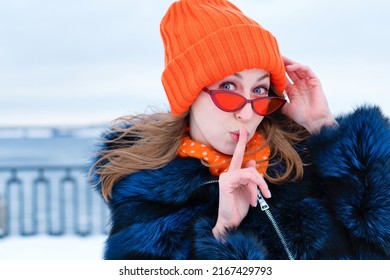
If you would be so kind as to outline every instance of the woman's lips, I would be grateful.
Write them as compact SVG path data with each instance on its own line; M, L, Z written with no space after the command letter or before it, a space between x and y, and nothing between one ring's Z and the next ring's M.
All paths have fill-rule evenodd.
M230 135L233 141L237 143L239 140L240 136L240 132L238 129L237 131L229 132ZM246 134L247 132L247 137L249 137L249 132L245 131Z
M239 141L239 137L240 135L239 131L233 131L235 132L230 132L230 135L233 141L237 143Z

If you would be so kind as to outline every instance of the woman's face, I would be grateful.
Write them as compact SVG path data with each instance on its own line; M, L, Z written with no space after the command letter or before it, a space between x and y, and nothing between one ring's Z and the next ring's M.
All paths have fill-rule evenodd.
M239 136L240 127L244 125L249 134L248 141L252 138L258 126L264 118L256 114L253 110L249 102L240 110L235 112L225 112L218 108L213 102L209 94L202 91L190 108L190 135L192 139L209 146L225 154L233 155ZM269 72L259 69L252 69L239 72L225 78L211 85L206 87L211 90L222 89L227 89L238 93L249 99L255 98L268 95L268 90L270 87L270 76Z

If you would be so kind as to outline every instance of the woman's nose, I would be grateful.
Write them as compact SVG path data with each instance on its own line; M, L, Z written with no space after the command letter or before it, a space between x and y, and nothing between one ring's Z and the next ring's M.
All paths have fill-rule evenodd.
M253 118L254 114L254 112L252 108L250 103L247 103L243 108L235 113L237 118L241 119L241 121L245 122L249 121Z

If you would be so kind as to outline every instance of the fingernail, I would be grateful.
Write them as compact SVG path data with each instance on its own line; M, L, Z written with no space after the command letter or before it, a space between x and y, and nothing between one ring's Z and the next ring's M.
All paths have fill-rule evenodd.
M268 189L267 191L266 194L267 192L267 197L270 198L271 198L271 193Z

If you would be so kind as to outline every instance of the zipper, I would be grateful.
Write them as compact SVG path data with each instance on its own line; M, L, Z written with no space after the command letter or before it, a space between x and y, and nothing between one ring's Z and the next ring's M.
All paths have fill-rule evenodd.
M257 198L261 209L267 216L271 223L281 242L289 259L290 260L294 260L294 257L289 248L286 241L284 236L270 210L269 206L261 194L260 190L258 188L257 192L258 192ZM220 181L218 180L211 180L199 185L202 186L209 184L217 183Z
M209 184L219 183L219 180L211 180L209 181L208 181L204 183L203 183L197 187L201 187L206 185Z
M264 211L270 221L278 236L284 248L286 253L288 256L289 260L294 260L294 257L289 248L286 241L284 236L277 223L270 210L269 206L261 194L260 190L258 188L258 193L257 197L261 210Z

